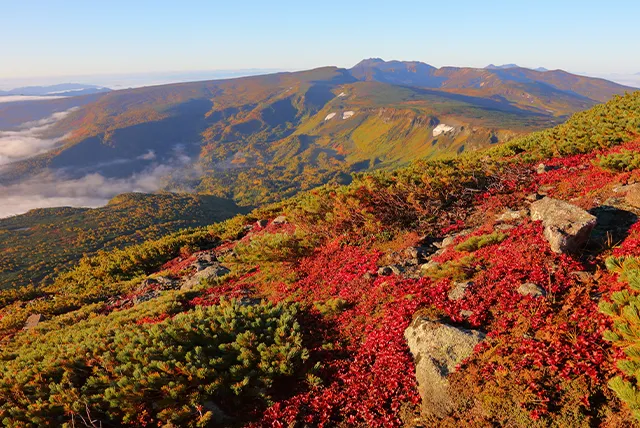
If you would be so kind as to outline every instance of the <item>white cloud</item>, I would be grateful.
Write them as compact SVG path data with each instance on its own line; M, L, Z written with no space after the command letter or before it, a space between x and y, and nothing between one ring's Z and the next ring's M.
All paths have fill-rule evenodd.
M12 95L8 95L4 96L0 96L0 103L4 103L24 101L52 100L53 99L66 98L66 96L59 96L55 95L47 96L42 96Z
M167 188L167 178L171 177L181 182L195 178L200 175L199 169L192 164L193 160L184 153L181 145L175 145L171 158L165 164L151 163L147 168L126 178L110 178L98 173L89 173L79 178L72 178L63 170L47 170L35 176L14 184L0 185L0 218L25 213L31 209L63 206L84 207L97 207L105 205L110 199L121 193L134 192L152 193ZM151 161L157 157L151 150L137 159ZM124 163L132 161L128 159L117 159L97 165L110 165L116 163Z
M66 111L54 113L47 118L22 124L17 130L11 131L0 131L0 165L5 165L43 153L57 146L62 141L64 137L56 138L45 138L41 135L49 129L58 121L62 119L76 108L73 108Z
M80 178L68 178L58 173L48 171L19 183L4 186L0 184L0 218L23 213L31 209L62 206L87 207L96 207L104 205L117 194L129 192L143 192L148 193L156 191L163 187L163 177L172 171L172 167L164 165L158 165L133 176L120 179L108 178L96 173L86 175Z
M154 160L156 157L156 155L154 151L153 150L149 150L146 154L140 156L139 155L137 159L144 160Z

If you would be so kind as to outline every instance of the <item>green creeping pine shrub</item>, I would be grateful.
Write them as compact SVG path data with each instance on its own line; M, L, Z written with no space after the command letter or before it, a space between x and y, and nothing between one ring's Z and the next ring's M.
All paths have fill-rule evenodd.
M508 235L500 232L492 232L494 233L477 236L473 236L461 243L456 246L454 250L458 251L473 252L477 250L486 246L498 244L505 240Z
M332 298L325 301L314 302L314 307L324 316L333 316L339 314L349 307L349 303L345 300L339 297L337 298Z
M638 390L640 381L640 259L632 257L610 257L606 262L607 269L619 273L620 279L628 283L629 289L616 292L611 295L611 302L603 301L599 305L600 311L611 317L613 321L612 328L604 333L604 338L625 351L626 358L617 362L617 366L627 377L617 376L609 381L609 386L618 396L624 402L628 405L635 418L640 421L640 391Z
M640 167L640 154L629 151L623 151L619 153L613 153L605 156L601 156L598 158L597 165L605 169L617 172L631 171Z
M474 255L469 255L456 260L451 260L430 269L423 274L434 281L443 278L449 278L454 281L462 281L470 278L473 274L473 269L471 266L474 262Z
M252 306L244 306L239 302L222 300L219 305L182 313L157 324L136 324L132 319L132 310L122 311L80 322L75 325L36 336L26 332L18 337L19 341L32 340L15 350L3 349L0 353L0 420L8 426L71 426L88 415L101 426L140 425L143 420L154 426L169 424L180 426L211 426L225 417L220 410L228 415L241 407L245 416L269 403L272 383L280 377L293 375L309 354L302 344L302 335L296 319L296 305L262 303Z
M293 233L279 232L277 233L267 233L253 237L247 242L240 242L235 246L234 251L240 261L248 263L266 262L290 261L302 256L307 248L304 247L302 236L300 232Z

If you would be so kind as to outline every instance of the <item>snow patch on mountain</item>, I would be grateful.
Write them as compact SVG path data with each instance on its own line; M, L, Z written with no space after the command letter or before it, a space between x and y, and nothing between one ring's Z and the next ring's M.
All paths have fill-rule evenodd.
M451 126L444 124L438 124L433 130L433 136L435 137L441 134L445 134L454 130L455 128Z
M345 120L350 118L356 113L353 111L345 111L344 113L343 111L342 119Z
M331 112L333 113L329 113L325 118L324 121L326 121L330 120L337 115L336 114L335 112Z

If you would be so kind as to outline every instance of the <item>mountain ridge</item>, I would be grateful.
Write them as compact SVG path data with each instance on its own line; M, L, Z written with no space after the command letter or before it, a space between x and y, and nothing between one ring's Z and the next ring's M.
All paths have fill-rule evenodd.
M108 180L129 180L133 177L154 176L156 189L190 191L233 199L241 205L267 203L328 182L348 183L351 173L377 169L392 169L420 158L459 153L504 142L520 134L549 127L562 122L571 114L589 107L629 88L602 80L592 79L557 71L539 72L522 68L499 70L448 67L436 68L424 63L368 59L350 68L326 67L298 72L286 72L240 78L172 84L115 91L97 95L48 128L43 136L58 141L51 150L4 166L0 173L0 185L9 186L15 194L24 194L21 184L34 182L41 173L74 183L91 174L98 174Z
M30 86L20 87L9 90L0 90L0 96L18 95L39 96L75 96L102 93L111 91L110 88L89 84L67 83L61 83L63 84L58 84L43 86Z

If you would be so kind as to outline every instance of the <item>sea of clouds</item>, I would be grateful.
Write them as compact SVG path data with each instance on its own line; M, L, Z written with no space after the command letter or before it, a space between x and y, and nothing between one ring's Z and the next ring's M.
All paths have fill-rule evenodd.
M96 173L86 175L80 178L68 178L62 173L50 171L42 173L16 184L0 185L0 218L23 213L35 208L42 208L63 206L84 207L96 207L105 205L113 196L127 192L154 192L160 188L164 178L174 168L166 165L158 165L126 178L108 178Z
M164 178L170 175L185 174L185 167L191 163L192 159L184 153L182 145L176 144L171 158L163 163L158 162L155 154L152 150L134 159L122 159L112 160L107 163L97 163L88 168L84 176L82 170L75 170L73 176L62 170L48 170L16 183L2 184L1 177L2 170L11 168L11 164L46 152L60 145L64 138L44 138L43 133L51 128L55 123L68 115L73 110L67 110L38 121L25 123L15 130L7 131L0 131L0 218L24 213L32 209L63 206L84 207L96 207L104 205L114 196L126 192L154 192L165 186ZM146 168L126 178L112 178L90 171L108 164L133 162L142 161ZM197 175L197 169L191 168L190 172Z
M42 135L47 131L58 121L64 118L75 109L68 109L70 110L55 113L46 118L36 121L24 123L15 130L5 131L0 130L0 166L9 164L20 160L27 159L36 155L46 152L60 144L64 137L54 138L46 138Z

